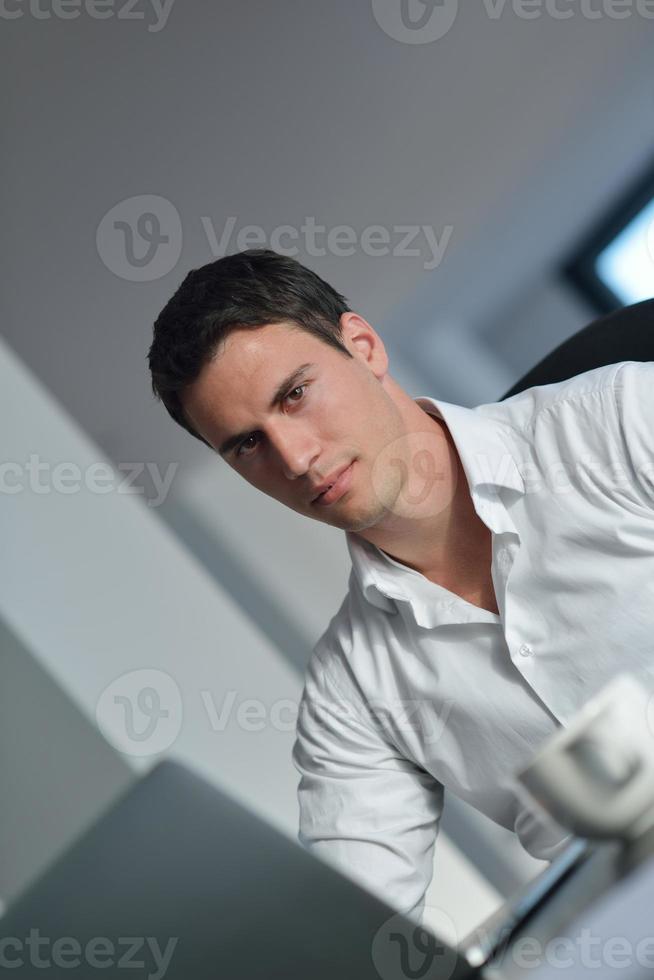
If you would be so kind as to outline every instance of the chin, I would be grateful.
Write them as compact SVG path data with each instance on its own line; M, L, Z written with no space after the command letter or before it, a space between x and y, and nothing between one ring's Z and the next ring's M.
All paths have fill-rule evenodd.
M343 530L355 533L363 531L373 527L378 524L384 515L386 510L378 508L366 511L361 508L348 510L346 509L340 514L335 514L334 519L331 523L336 524Z

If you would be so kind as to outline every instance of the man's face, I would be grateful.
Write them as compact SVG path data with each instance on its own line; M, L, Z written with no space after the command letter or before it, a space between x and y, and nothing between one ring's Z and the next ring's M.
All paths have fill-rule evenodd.
M391 509L398 492L397 472L381 473L376 465L385 446L403 436L406 431L402 415L392 395L393 383L387 374L388 361L381 340L370 325L356 314L348 313L341 318L344 344L354 357L350 358L306 331L285 322L230 332L217 354L183 396L184 408L195 428L237 473L258 489L301 514L345 530L357 531L373 526ZM349 469L327 499L315 500L318 488L334 480L345 468Z

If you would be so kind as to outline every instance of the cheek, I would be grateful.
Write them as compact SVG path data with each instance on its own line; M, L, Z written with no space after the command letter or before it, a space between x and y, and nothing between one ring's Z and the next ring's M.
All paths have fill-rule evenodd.
M230 468L234 471L237 476L258 490L263 489L266 479L266 469L251 462L250 464L243 463L240 467L230 463Z
M286 501L292 494L293 488L288 483L280 472L275 471L269 463L257 461L241 474L247 482L257 490L277 500Z

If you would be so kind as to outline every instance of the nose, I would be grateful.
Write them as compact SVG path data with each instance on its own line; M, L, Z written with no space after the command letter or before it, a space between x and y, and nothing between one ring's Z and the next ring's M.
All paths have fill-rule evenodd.
M306 428L299 425L297 420L284 419L278 421L274 429L269 431L268 436L269 441L281 460L283 472L287 479L293 480L309 471L315 458L319 455L320 449L318 442Z

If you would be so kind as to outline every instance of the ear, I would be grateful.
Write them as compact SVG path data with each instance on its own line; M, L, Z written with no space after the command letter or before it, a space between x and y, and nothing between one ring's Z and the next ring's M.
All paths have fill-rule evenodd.
M355 313L349 311L341 315L340 322L344 344L353 356L358 358L380 381L388 371L388 356L381 338L371 325L362 317Z

